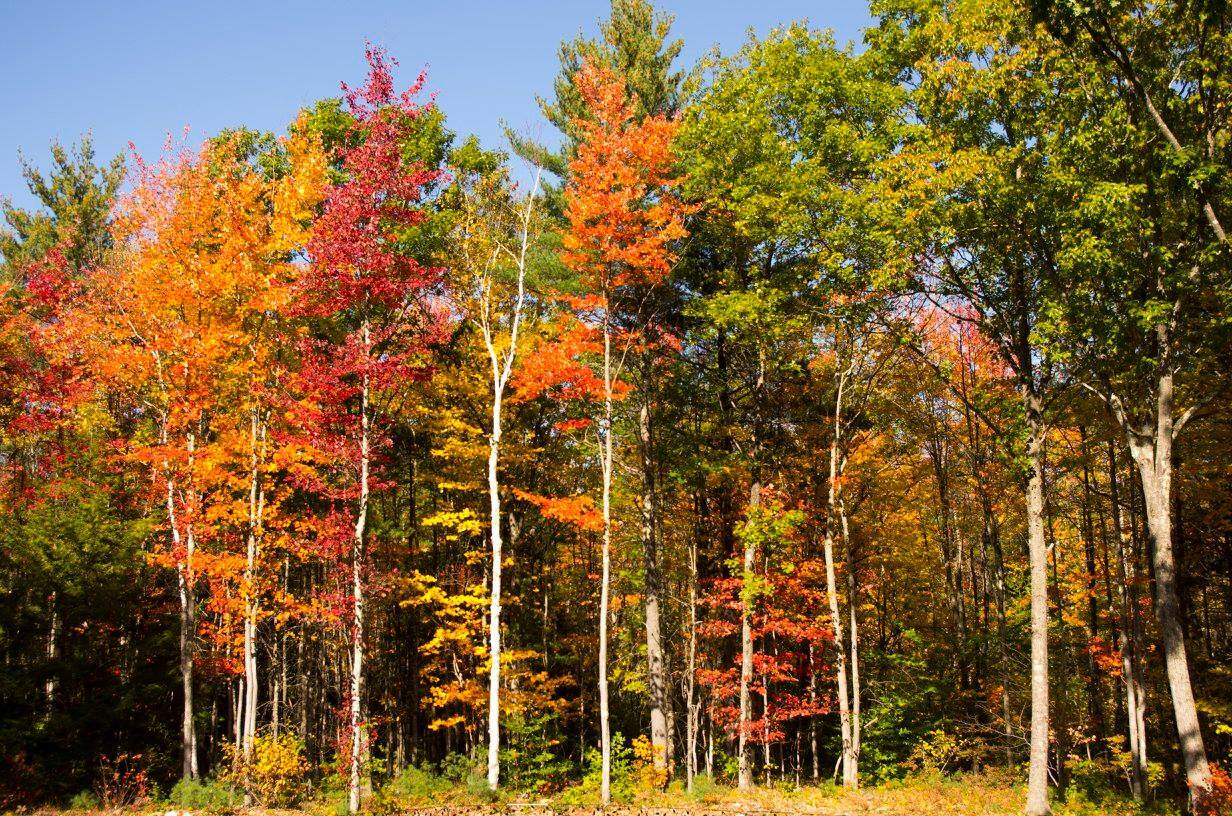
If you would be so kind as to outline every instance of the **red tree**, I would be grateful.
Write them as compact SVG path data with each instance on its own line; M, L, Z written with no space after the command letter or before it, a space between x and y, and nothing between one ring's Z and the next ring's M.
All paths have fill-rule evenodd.
M432 186L443 177L440 169L406 161L403 157L425 108L414 101L425 83L423 74L408 88L397 93L391 69L396 63L382 49L368 46L368 79L359 89L342 86L353 125L338 160L344 179L330 188L308 244L310 264L299 281L296 309L306 328L300 344L300 366L295 379L297 425L305 465L297 469L299 481L325 500L327 509L317 519L321 544L341 554L348 540L350 565L348 611L351 658L349 701L350 810L358 810L363 746L362 700L368 503L372 492L383 487L375 471L390 440L382 429L383 407L401 384L427 374L427 351L443 319L431 298L442 271L422 264L403 249L400 239L426 217L422 205Z

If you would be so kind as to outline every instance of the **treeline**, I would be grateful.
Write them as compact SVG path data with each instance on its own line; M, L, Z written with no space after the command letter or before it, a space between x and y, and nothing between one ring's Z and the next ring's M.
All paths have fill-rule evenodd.
M451 769L490 789L546 793L577 783L603 802L620 795L631 762L650 788L705 777L752 785L876 782L915 773L1000 769L1027 779L1027 813L1049 812L1049 788L1182 801L1199 813L1226 807L1232 784L1218 764L1232 749L1231 259L1224 227L1232 216L1232 14L1223 4L879 0L860 49L800 22L683 68L668 16L641 0L615 0L597 35L563 42L553 97L539 103L562 137L557 149L511 133L509 154L455 136L418 79L403 91L385 52L369 47L367 80L303 111L282 136L237 128L156 159L99 162L88 140L24 171L38 209L4 206L2 371L3 525L0 536L0 799L6 807L62 800L104 778L132 785L224 776L241 787L275 760L346 791L354 813L378 784L411 766Z

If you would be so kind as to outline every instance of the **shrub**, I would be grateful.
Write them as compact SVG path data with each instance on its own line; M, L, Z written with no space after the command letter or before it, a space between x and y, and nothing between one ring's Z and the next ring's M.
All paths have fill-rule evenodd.
M1081 758L1067 763L1072 786L1091 801L1097 801L1112 790L1124 776L1124 772L1115 759L1111 761L1098 758Z
M302 799L307 789L308 765L303 755L304 747L302 742L291 733L278 736L255 736L251 758L246 758L232 746L229 750L230 769L222 775L222 779L244 791L257 804L268 807L283 807L292 805Z
M450 753L440 762L440 777L455 783L464 783L479 772L477 764L472 758L460 753Z
M632 750L635 761L637 787L647 790L660 790L664 788L668 780L668 773L666 768L655 768L652 741L646 735L642 734L633 740Z
M616 733L611 736L611 770L610 787L611 801L617 803L629 803L633 801L636 793L632 770L632 751L625 745L623 735ZM602 758L599 748L591 748L586 755L586 771L580 784L566 790L558 797L558 803L568 806L578 806L594 804L599 801L602 777Z
M694 776L693 783L693 789L690 795L697 800L701 800L714 797L718 797L722 795L725 789L707 774L702 773Z
M916 744L907 760L907 766L916 773L924 776L945 775L957 769L973 752L967 741L942 729L934 729Z
M1216 764L1212 763L1211 768L1211 788L1208 792L1195 802L1195 816L1218 816L1225 814L1232 813L1232 776Z
M555 736L556 714L551 712L539 715L515 714L508 717L505 726L507 741L500 753L501 779L502 785L514 790L542 793L558 790L570 773L570 763L559 758L554 752L560 741Z
M95 790L99 804L103 809L115 810L145 802L149 799L151 788L147 773L141 762L142 754L120 754L114 760L104 756L100 762L100 771Z
M91 791L81 791L70 799L67 809L74 810L97 810L100 805L100 801L97 795Z
M199 780L181 779L171 790L168 800L186 810L199 810L222 811L230 810L240 804L240 797L230 785L218 780Z
M435 775L428 771L414 766L408 766L381 788L380 794L401 800L431 800L448 791L452 785L444 777Z

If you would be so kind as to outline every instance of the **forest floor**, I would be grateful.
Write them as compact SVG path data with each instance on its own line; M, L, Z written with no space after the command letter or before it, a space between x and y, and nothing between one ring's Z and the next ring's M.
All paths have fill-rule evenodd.
M564 795L540 801L516 800L484 803L462 786L436 790L427 795L398 796L381 793L365 804L364 811L372 816L581 816L763 816L1017 816L1021 814L1026 794L1023 786L974 774L898 781L849 792L838 787L766 787L745 793L711 783L689 795L677 784L663 792L636 792L626 801L601 810L586 797ZM164 802L109 811L37 810L32 816L203 816L345 816L345 802L335 795L306 802L298 809L226 808L205 807L190 810ZM1162 816L1180 812L1173 804L1161 801L1142 806L1116 794L1089 796L1074 789L1066 798L1053 797L1054 816Z

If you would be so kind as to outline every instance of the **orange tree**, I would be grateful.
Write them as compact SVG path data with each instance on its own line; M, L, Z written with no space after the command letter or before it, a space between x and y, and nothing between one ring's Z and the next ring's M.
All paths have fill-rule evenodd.
M638 119L623 80L610 69L587 62L575 76L575 85L585 103L587 117L576 122L581 138L570 166L570 180L565 192L569 228L564 238L563 260L578 276L587 295L573 300L578 316L601 340L602 413L598 425L602 474L602 569L599 617L599 688L603 802L609 802L611 747L608 709L607 636L612 534L611 499L614 451L613 405L627 390L620 381L628 353L643 339L645 293L662 283L669 275L677 257L674 247L685 236L684 219L686 208L675 193L674 161L671 144L679 123L660 115Z
M252 328L274 305L269 299L278 282L295 276L291 255L298 238L296 227L314 198L324 167L312 142L299 136L284 144L292 171L272 180L240 161L234 150L210 144L197 154L186 150L150 165L138 158L136 186L118 208L114 229L118 246L110 260L86 278L81 295L58 326L62 350L100 396L125 403L133 431L119 441L119 459L147 473L150 504L163 507L166 536L153 549L155 561L174 569L178 586L183 713L181 739L184 778L196 777L198 770L193 714L193 670L197 639L199 581L216 565L225 568L232 562L218 555L234 542L237 532L228 522L227 507L232 502L230 472L243 452L232 445L236 406L247 406L253 369Z

